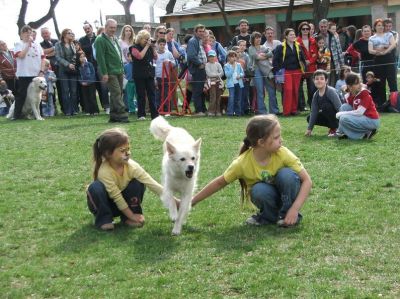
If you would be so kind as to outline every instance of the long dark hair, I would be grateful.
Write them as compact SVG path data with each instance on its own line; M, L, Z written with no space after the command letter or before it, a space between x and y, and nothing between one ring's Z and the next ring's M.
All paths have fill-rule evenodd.
M98 172L101 165L103 161L103 159L107 159L108 156L111 155L116 148L129 142L129 137L127 133L123 129L119 128L114 128L103 131L93 144L93 158L94 164L93 175L93 179L96 180L98 176Z
M257 146L259 139L267 139L272 133L274 129L279 123L278 118L273 114L268 114L266 115L260 115L252 117L249 121L246 128L246 136L243 141L242 145L239 152L239 156L249 149L251 147L253 148ZM239 179L241 187L241 203L243 204L247 196L247 185L243 179Z

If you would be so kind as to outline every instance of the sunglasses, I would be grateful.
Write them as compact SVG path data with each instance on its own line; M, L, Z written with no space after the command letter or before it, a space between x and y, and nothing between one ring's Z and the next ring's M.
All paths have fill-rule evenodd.
M166 32L157 32L160 34L166 34Z
M304 27L300 30L303 31L310 31L310 28L304 28Z

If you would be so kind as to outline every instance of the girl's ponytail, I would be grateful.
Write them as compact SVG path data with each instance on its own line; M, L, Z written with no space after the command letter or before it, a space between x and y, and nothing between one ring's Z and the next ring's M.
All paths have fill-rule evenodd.
M93 175L93 179L96 180L98 176L98 172L102 162L102 155L100 151L100 145L99 147L100 140L100 136L99 139L98 137L93 145L93 158L94 164Z

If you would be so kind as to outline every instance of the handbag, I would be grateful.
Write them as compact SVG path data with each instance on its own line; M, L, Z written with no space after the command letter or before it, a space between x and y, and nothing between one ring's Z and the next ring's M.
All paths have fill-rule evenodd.
M278 84L283 84L285 81L285 70L286 69L282 68L280 69L276 72L276 73L274 77L275 77L275 82Z

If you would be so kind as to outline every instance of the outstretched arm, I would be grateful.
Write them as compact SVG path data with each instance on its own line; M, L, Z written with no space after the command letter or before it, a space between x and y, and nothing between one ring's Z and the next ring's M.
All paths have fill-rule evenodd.
M193 197L192 202L192 206L193 206L199 202L215 193L224 187L229 184L225 181L223 174L210 182L198 193Z

